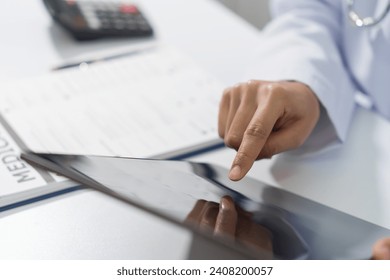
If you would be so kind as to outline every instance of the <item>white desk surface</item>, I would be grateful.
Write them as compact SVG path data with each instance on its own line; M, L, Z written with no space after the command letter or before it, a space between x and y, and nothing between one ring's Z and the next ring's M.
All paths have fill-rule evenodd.
M0 259L178 259L188 257L192 236L186 231L114 199L90 190L82 190L59 197L0 213ZM280 156L257 162L250 172L251 176L379 225L390 228L390 172L390 123L368 111L361 109L357 113L347 142L339 149L314 157L303 158ZM156 39L174 45L190 55L205 68L227 85L238 82L246 66L250 64L257 44L261 44L261 36L252 27L212 0L165 0L138 0L139 4L156 29ZM91 43L76 43L52 23L40 0L30 1L15 0L5 2L0 13L0 33L2 37L0 48L0 80L15 79L42 74L64 61L71 60L99 51L116 51L121 48L139 43L139 40L114 40ZM197 161L211 162L228 167L234 155L233 150L221 149L191 158Z

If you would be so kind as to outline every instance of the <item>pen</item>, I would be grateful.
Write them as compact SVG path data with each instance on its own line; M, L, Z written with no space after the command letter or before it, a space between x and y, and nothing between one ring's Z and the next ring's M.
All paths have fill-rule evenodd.
M89 64L91 64L99 62L106 61L114 59L118 59L118 58L130 56L149 51L155 48L154 46L146 48L142 49L139 49L123 53L113 55L104 57L97 58L89 60L78 62L61 65L57 67L52 68L52 71L62 70L64 69L78 67L81 69L83 69L87 68Z

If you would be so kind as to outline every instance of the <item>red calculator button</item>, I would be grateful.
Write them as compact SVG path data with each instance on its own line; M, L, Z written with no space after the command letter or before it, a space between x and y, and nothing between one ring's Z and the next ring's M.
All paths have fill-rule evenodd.
M76 0L68 0L66 1L69 6L75 5L76 4Z
M120 6L120 9L121 13L130 14L134 14L138 13L138 10L136 6L134 5L124 4Z

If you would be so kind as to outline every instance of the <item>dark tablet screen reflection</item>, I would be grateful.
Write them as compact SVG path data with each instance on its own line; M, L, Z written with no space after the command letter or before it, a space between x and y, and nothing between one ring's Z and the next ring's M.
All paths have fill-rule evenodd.
M247 178L237 183L231 182L227 176L228 171L224 168L209 164L179 161L156 160L110 157L67 155L49 155L37 154L43 159L59 166L67 171L65 175L77 181L73 175L84 177L88 185L123 198L127 201L195 229L215 238L222 239L254 252L261 252L260 256L267 258L296 259L360 259L369 258L372 244L381 237L390 235L390 231L341 212L280 189L265 184L259 181ZM256 195L249 195L251 190L256 190Z

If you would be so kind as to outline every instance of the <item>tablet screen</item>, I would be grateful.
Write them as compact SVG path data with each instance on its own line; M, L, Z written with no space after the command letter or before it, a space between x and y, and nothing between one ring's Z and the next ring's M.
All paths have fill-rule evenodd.
M366 259L370 257L371 247L377 239L390 235L390 230L378 226L278 188L273 187L256 180L246 178L239 182L233 182L228 179L228 170L212 164L178 161L76 155L25 154L25 159L39 164L81 183L122 199L134 205L183 225L217 240L221 240L248 252L248 256L264 258L299 259Z

